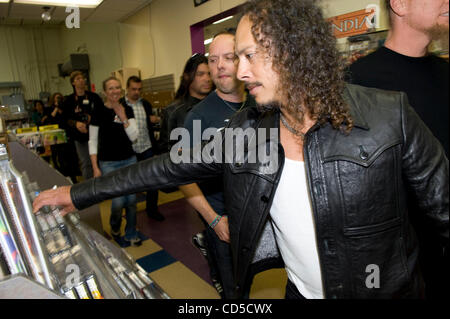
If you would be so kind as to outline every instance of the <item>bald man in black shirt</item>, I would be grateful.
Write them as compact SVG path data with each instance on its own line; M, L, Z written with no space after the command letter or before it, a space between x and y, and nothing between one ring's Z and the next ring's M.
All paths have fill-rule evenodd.
M449 63L443 59L428 53L428 47L432 41L441 37L448 37L449 29L449 2L445 0L409 0L405 1L393 0L386 0L386 4L390 14L391 28L384 46L373 53L360 59L350 66L347 76L349 81L355 84L389 90L406 92L410 103L434 135L442 143L448 158L449 144L449 130L448 126L449 108ZM437 240L433 231L420 231L421 227L415 227L420 239L421 249L420 259L426 286L426 297L430 299L446 299L449 295L448 288L449 280L448 271L449 267L448 252L439 251L434 244ZM416 226L424 223L416 207L410 207L412 224Z

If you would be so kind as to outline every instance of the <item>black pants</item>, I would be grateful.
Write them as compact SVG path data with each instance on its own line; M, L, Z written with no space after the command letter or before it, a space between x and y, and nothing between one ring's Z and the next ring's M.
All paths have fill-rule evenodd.
M288 281L286 287L285 299L289 300L298 299L306 299L298 290L294 283L292 283L288 278Z
M153 190L155 191L147 191L146 194L146 209L147 213L156 213L157 211L158 194L158 190ZM153 157L154 153L153 154L152 148L150 148L142 153L136 154L137 159L138 161L142 161L150 158Z
M51 145L52 159L54 167L62 174L71 178L71 179L74 184L77 183L76 175L77 176L81 175L78 163L78 156L76 152L75 145L70 141L63 144L59 144Z
M216 235L215 231L208 226L206 226L205 234L206 238L209 257L210 257L208 261L210 268L211 276L215 276L221 282L223 289L223 298L228 299L234 297L234 281L231 252L229 244L220 240L220 238Z

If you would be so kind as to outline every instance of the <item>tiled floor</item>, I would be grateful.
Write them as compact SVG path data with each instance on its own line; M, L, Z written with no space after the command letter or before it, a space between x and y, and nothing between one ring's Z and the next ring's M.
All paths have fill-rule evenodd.
M204 225L198 215L184 199L181 192L165 193L159 191L159 211L165 216L165 220L161 222L148 218L145 212L145 202L138 202L138 230L150 239L144 241L142 246L125 248L128 252L172 298L189 299L204 299L219 298L218 294L211 284L207 262L191 242L191 236L204 229ZM284 297L284 288L287 279L285 271L277 269L264 272L257 275L251 288L250 298L267 299ZM100 205L103 227L106 233L110 233L109 218L110 201L106 201ZM122 225L122 232L124 231L125 221ZM143 199L143 196L138 196L138 199Z

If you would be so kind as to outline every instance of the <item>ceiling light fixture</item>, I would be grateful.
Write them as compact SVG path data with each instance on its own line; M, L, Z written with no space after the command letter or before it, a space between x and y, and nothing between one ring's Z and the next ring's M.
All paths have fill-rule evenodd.
M52 17L50 11L51 8L47 6L46 6L44 7L43 8L44 12L41 15L42 20L46 22L50 21Z
M225 21L232 19L234 16L229 16L225 18L224 18L213 23L214 24L219 24Z
M78 7L83 8L95 8L103 2L103 0L14 0L14 3L25 4L43 5L50 6Z

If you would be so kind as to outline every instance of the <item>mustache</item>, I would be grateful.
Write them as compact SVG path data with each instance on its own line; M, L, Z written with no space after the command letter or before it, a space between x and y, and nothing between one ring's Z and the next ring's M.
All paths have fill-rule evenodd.
M246 83L245 84L246 88L249 89L249 87L263 86L262 85L262 83L258 82L248 82Z

